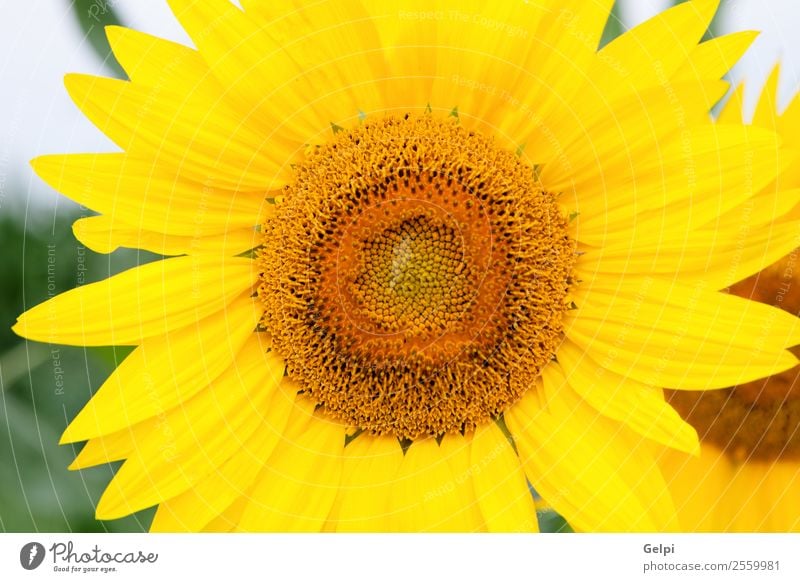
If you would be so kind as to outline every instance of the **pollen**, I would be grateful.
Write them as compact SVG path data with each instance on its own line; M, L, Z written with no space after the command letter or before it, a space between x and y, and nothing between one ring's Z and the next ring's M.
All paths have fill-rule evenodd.
M738 461L757 460L800 459L800 366L766 378L726 389L700 392L671 391L669 395L670 402L687 421L695 427L701 439L713 443ZM732 286L730 293L776 306L795 314L800 313L800 281L795 274L798 250L759 273ZM790 349L796 356L800 356L800 347Z
M456 120L427 115L385 118L337 132L330 142L315 149L295 170L295 178L262 226L263 242L258 258L262 276L258 292L266 310L262 324L273 336L274 348L285 358L288 374L330 415L358 429L410 439L468 431L497 417L532 387L543 366L552 359L562 335L562 321L576 248L554 194L543 189L529 166L491 140L461 127Z

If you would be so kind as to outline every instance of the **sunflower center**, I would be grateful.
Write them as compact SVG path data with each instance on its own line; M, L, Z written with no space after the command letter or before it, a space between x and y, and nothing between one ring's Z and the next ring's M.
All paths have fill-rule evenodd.
M259 258L263 274L258 293L265 307L264 326L271 332L275 349L285 358L289 375L331 415L361 430L407 438L469 430L498 416L530 387L554 353L560 337L569 277L576 251L554 197L536 181L531 168L487 138L461 128L456 121L424 117L387 118L337 133L331 142L316 149L296 170L295 178L263 228L264 242Z
M409 212L387 225L385 229L357 243L355 264L350 266L354 275L349 294L354 309L366 316L365 324L373 328L374 333L393 333L404 332L408 338L444 332L457 323L468 309L474 286L470 280L464 247L458 233L457 226L437 217L435 211L423 207Z
M750 459L769 461L800 458L800 366L780 374L727 389L701 392L671 391L670 402L686 420L696 428L701 439L713 443L739 461ZM797 251L754 276L732 286L731 293L780 307L792 313L800 314L800 282L794 276L798 256ZM794 354L800 356L800 348L793 348Z

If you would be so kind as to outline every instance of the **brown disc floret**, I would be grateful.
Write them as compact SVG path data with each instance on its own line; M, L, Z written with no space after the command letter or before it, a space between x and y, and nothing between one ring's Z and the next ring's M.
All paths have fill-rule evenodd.
M454 121L427 116L381 119L338 134L299 165L275 212L263 225L263 246L258 258L263 272L258 294L265 306L264 325L273 336L275 349L285 358L289 375L330 414L356 428L406 438L468 430L495 417L521 397L553 355L561 335L568 280L576 250L553 194L540 187L530 166L481 135L465 130Z

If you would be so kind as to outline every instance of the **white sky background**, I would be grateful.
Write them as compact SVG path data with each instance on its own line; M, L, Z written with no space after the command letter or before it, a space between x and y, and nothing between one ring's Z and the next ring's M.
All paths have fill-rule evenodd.
M29 203L34 204L30 214L51 216L66 201L37 178L27 162L35 156L48 153L115 151L115 146L84 117L69 99L63 84L64 73L75 72L103 75L108 71L86 41L72 12L70 0L0 0L0 212L23 212ZM164 0L110 0L122 21L131 27L188 44L189 38L176 22Z
M85 42L71 11L69 0L0 0L0 212L23 211L28 204L34 204L29 210L50 215L65 203L36 178L27 162L37 154L51 153L113 150L110 142L86 120L68 98L62 80L66 72L105 74L103 65ZM762 30L762 34L730 77L735 83L747 78L746 101L752 105L763 82L776 62L782 61L779 105L785 106L800 83L800 0L725 0L721 21L721 32L748 29ZM110 0L123 21L133 28L188 44L188 38L173 18L164 0ZM628 28L661 10L669 3L664 0L621 0L622 17Z

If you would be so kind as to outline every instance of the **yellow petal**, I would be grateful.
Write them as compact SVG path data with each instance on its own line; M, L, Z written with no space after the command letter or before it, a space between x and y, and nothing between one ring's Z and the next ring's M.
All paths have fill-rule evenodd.
M800 95L796 94L789 104L781 114L777 129L787 146L796 149L800 149Z
M145 230L128 224L112 216L103 215L79 219L73 225L73 233L80 242L97 253L112 253L120 247L141 249L167 256L173 256L185 254L196 255L210 255L218 257L234 256L258 246L262 239L252 227L247 227L215 234L203 234L203 226L198 226L198 232L193 235L176 235L164 234L163 230L157 231Z
M686 231L699 227L740 204L774 179L794 158L792 153L780 150L777 134L756 128L715 124L686 130L682 137L663 144L655 155L638 161L630 182L625 183L623 178L610 176L607 183L598 187L585 184L575 186L579 197L576 210L580 212L577 237L583 242L597 246L630 241L634 244L669 241L673 236L684 237Z
M522 129L529 120L531 103L542 104L536 95L554 90L539 75L543 62L534 60L541 55L542 45L532 41L541 20L549 12L537 3L513 2L452 2L446 9L452 18L437 19L429 24L435 28L435 41L426 44L423 56L409 46L409 57L415 54L425 67L434 68L429 98L432 105L444 108L458 107L460 122L466 127L494 136L512 151L521 145L525 136ZM567 55L554 50L550 56L572 66ZM420 68L408 58L409 66L406 75L413 76ZM407 33L407 39L412 45L416 27L412 22ZM426 9L424 3L421 10L424 15Z
M306 118L318 128L328 128L330 122L339 122L355 116L359 110L367 114L379 110L391 109L386 85L392 83L381 40L376 27L377 21L397 17L397 8L392 9L392 14L385 14L379 9L370 10L360 2L332 2L309 4L299 0L282 0L271 2L256 1L241 2L245 12L296 64L296 78L290 83L270 87L269 96L262 95L259 107L283 98L280 94L299 89L291 85L329 87L328 91L315 93L312 98L305 97L300 108L294 107L285 118ZM294 121L289 120L287 125L293 125Z
M527 61L531 67L535 67L535 74L541 84L541 92L530 96L530 103L535 104L536 109L546 113L557 104L567 101L581 89L580 83L576 83L576 78L580 79L595 59L601 37L613 5L612 0L600 0L588 2L581 0L567 0L551 5L539 22L535 34L530 40L534 45Z
M799 363L796 357L783 349L800 343L800 320L792 314L764 304L707 289L701 284L691 285L649 277L625 277L617 279L599 277L584 287L577 287L573 292L578 309L567 312L565 319L566 336L604 368L651 386L666 386L679 389L705 389L732 386L790 369Z
M122 154L79 154L44 156L34 159L31 163L36 173L52 187L76 202L103 214L110 215L132 226L155 232L196 237L244 228L253 228L271 208L265 205L265 192L236 192L189 181L168 168L160 167L145 158Z
M765 500L763 496L762 487L766 477L764 464L756 462L749 462L735 468L726 486L724 498L721 505L728 522L725 530L733 532L754 532L762 529L765 521ZM747 494L753 497L748 499Z
M539 531L535 504L519 459L512 448L506 437L494 422L476 428L471 445L471 473L476 497L488 532L534 532Z
M751 200L705 227L685 232L682 236L663 241L640 244L629 240L597 249L589 249L579 258L576 266L587 280L597 276L645 273L667 277L678 276L685 282L699 281L711 289L722 289L755 273L789 253L800 244L800 230L794 217L787 217L773 222L775 214L765 196L757 201ZM800 190L782 191L774 196L775 201L786 200L788 205L800 199ZM761 222L761 218L767 218L767 223Z
M334 509L328 519L331 528L337 531L352 532L383 532L388 530L389 510L389 501L403 457L402 449L396 438L362 434L345 447L342 479Z
M666 449L658 456L659 464L665 479L674 494L676 510L678 511L681 531L692 532L703 532L724 531L730 527L729 518L724 507L730 500L730 485L733 475L731 464L725 455L712 446L703 443L699 457L692 457L677 451ZM741 500L736 499L733 504L741 505Z
M242 497L233 503L221 514L203 528L202 532L219 533L228 533L234 531L248 502L247 497Z
M205 389L179 407L165 414L162 429L151 432L137 442L136 449L119 470L98 503L97 514L99 519L113 519L172 498L192 487L231 458L262 423L263 411L275 393L284 373L285 362L273 354L264 354L265 348L257 334L252 334L234 363Z
M717 119L718 123L729 124L739 124L743 122L744 87L744 84L740 84L735 89L725 103Z
M225 311L212 315L201 321L158 337L148 338L119 365L63 434L61 443L80 441L114 432L169 410L187 400L210 383L236 360L244 344L252 335L261 315L261 309L248 294L233 301Z
M693 48L685 62L672 77L673 82L698 79L720 79L729 72L751 45L759 33L754 31L742 31L713 38L702 43Z
M226 0L168 0L172 10L194 42L214 75L225 87L228 94L245 114L246 121L269 136L289 137L301 143L310 143L322 131L329 131L330 123L343 119L357 119L359 104L352 99L356 92L335 90L339 85L326 82L325 62L315 62L316 74L309 74L304 66L306 59L293 53L311 49L303 45L313 45L313 40L303 39L306 28L295 32L293 39L297 44L282 43L257 24L254 19ZM328 87L321 102L298 108L298 104L307 104L320 94L320 87ZM339 53L322 55L329 60Z
M269 402L262 410L264 417L252 436L224 463L205 478L183 493L160 504L151 526L151 531L180 531L191 532L200 531L220 515L224 514L226 509L238 499L246 496L252 484L282 437L295 400L296 386L288 382L282 382Z
M198 51L182 45L138 31L118 26L107 26L105 30L110 45L117 60L134 83L150 86L161 86L180 92L189 89L196 91L213 91L221 95L223 87L214 81L207 66Z
M470 448L468 440L459 436L446 435L440 446L433 437L412 442L405 455L392 490L388 520L388 530L401 532L471 532L484 530L484 525L472 485L469 460Z
M598 87L600 92L610 98L632 87L639 88L665 84L679 67L686 62L708 28L719 4L719 0L695 0L674 7L661 13L619 36L599 52L597 61L606 65L594 68L587 84Z
M767 468L762 494L767 506L767 513L762 530L776 532L800 532L800 502L798 494L800 490L800 472L796 463L789 460L776 462ZM760 466L762 474L766 472Z
M632 94L626 93L611 101L599 94L593 99L586 94L568 111L556 119L549 120L545 129L553 135L539 135L534 143L557 141L557 155L546 163L541 172L541 180L551 190L564 192L577 198L579 206L584 205L582 212L589 212L588 204L616 202L617 198L608 194L613 185L629 187L636 182L634 176L642 177L642 164L647 163L648 173L663 163L661 148L670 144L677 154L690 155L692 150L680 149L681 133L692 127L694 132L714 131L708 116L709 109L725 92L727 83L718 79L676 83L648 88ZM676 109L675 103L681 103L680 109ZM653 143L660 145L655 150Z
M593 361L568 339L559 346L557 354L559 365L570 387L596 410L614 420L624 423L639 434L671 447L695 454L699 453L700 446L696 432L692 426L682 420L680 416L665 400L661 389L648 386L634 380L620 376L604 368Z
M587 2L578 0L549 5L536 2L525 3L525 8L503 31L508 34L521 34L522 42L512 48L520 55L506 57L513 63L519 63L522 70L513 88L504 83L483 89L483 93L496 92L498 100L495 106L501 114L496 114L499 124L496 134L517 136L518 144L536 145L537 163L562 152L569 143L570 132L562 128L562 119L573 116L576 108L588 104L581 86L588 72L595 67L596 52L613 3L607 0ZM494 18L488 22L495 24L501 20ZM593 102L592 110L597 110L597 104ZM506 77L514 78L510 73L505 73ZM467 36L463 42L471 42Z
M171 93L160 87L149 88L118 80L72 74L65 77L65 84L74 102L90 120L119 146L131 154L153 156L159 162L173 167L188 178L201 183L235 189L276 189L284 183L290 171L288 162L294 151L280 149L263 134L255 131L243 116L219 100L209 102L197 93Z
M88 346L117 345L136 345L144 338L162 335L172 330L187 326L224 309L233 299L252 287L258 277L251 259L221 259L217 257L178 257L157 261L130 269L107 279L65 292L25 312L12 329L17 334L32 340L53 343Z
M574 80L583 76L585 83L574 83L578 93L552 112L543 114L538 102L534 112L527 111L531 133L527 141L547 150L550 154L535 161L545 163L543 177L546 184L556 190L568 189L563 184L581 178L597 184L603 176L623 175L630 167L632 158L638 163L642 155L652 154L652 143L661 143L668 135L707 120L709 110L724 94L727 83L718 80L720 76L691 76L687 79L671 79L672 73L691 66L687 60L706 27L717 0L705 0L677 7L664 13L621 36L598 52L577 76L564 75ZM663 37L671 37L676 47L665 56L663 49ZM568 36L575 31L566 30Z
M762 89L753 117L752 123L756 126L776 131L779 125L778 120L779 119L777 102L778 96L778 87L780 75L780 66L775 66Z
M565 380L557 367L549 366L544 370L543 383L549 392L546 407L541 406L532 390L504 415L512 434L529 480L538 493L575 528L584 531L662 531L676 529L676 520L669 493L654 462L640 439L633 437L617 423L608 421L562 388Z
M321 531L335 499L341 475L345 433L345 427L316 416L303 423L305 413L295 414L289 419L286 435L273 452L248 496L248 501L237 527L237 531Z
M529 69L527 60L533 48L536 28L546 10L537 3L487 3L474 0L441 3L434 13L447 16L443 18L427 18L421 15L431 14L429 3L417 0L404 3L401 11L390 2L371 2L372 23L377 30L379 39L370 38L369 43L381 42L382 51L364 49L364 55L384 53L386 63L374 82L380 89L382 102L380 110L396 112L423 112L428 104L436 114L446 115L456 107L460 123L469 130L480 130L493 134L509 148L514 149L520 145L521 133L516 130L528 120L531 102L540 105L533 89L541 89L543 84ZM513 132L499 126L507 120ZM354 15L355 23L362 22Z
M89 440L68 468L72 470L78 470L123 459L130 455L136 445L136 432L133 427L127 427L116 432Z

